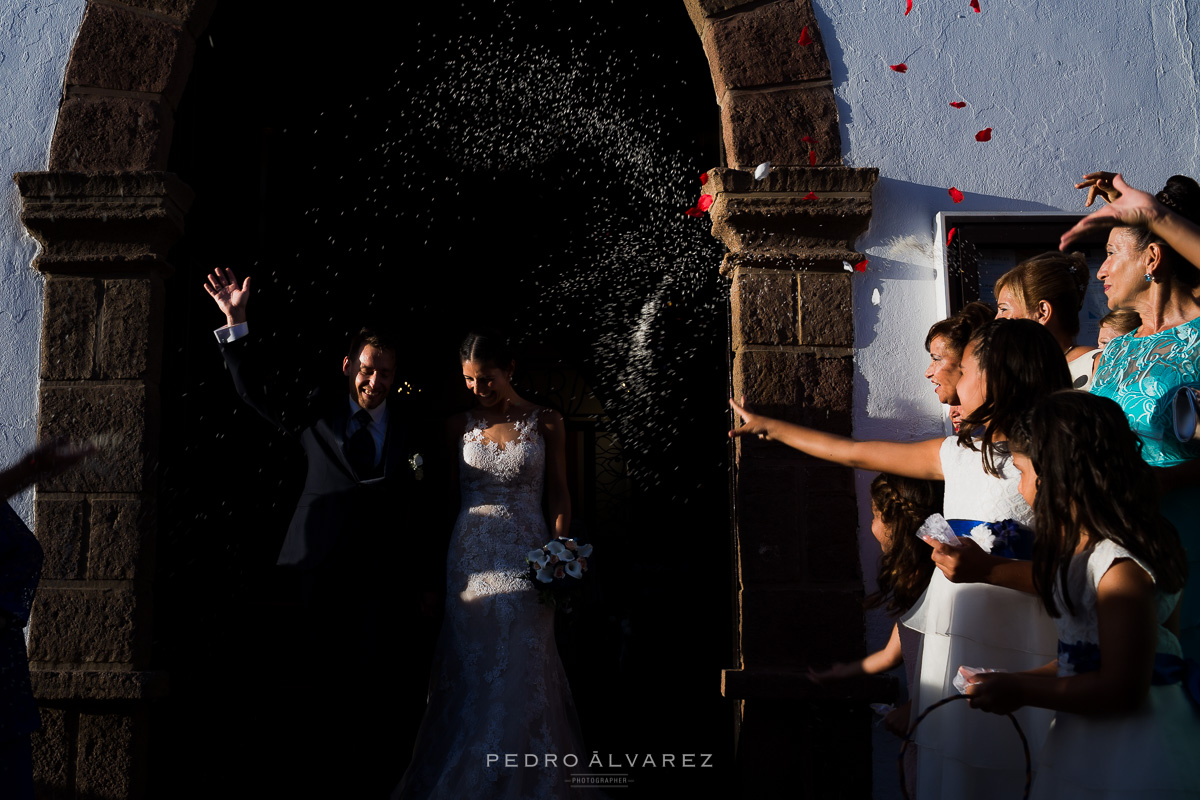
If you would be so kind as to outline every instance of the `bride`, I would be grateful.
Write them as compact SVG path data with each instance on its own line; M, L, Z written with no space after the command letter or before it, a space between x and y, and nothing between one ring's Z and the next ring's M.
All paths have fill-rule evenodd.
M569 535L571 509L566 480L564 423L560 414L520 398L510 382L515 363L506 345L495 336L472 333L460 346L463 377L475 400L475 408L448 420L447 437L455 452L461 503L448 552L446 614L433 664L429 701L410 766L392 796L401 800L432 798L548 798L569 796L568 769L562 765L564 755L584 756L573 701L554 641L554 613L520 575L526 571L525 554L555 537ZM542 506L543 487L552 531L548 532Z

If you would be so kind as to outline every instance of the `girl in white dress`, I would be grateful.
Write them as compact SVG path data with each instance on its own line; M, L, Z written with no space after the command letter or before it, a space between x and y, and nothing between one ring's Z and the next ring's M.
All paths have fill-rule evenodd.
M1067 366L1057 342L1043 326L1029 320L996 320L977 330L964 350L957 390L964 418L959 436L918 442L858 441L750 413L743 404L730 403L744 423L729 434L782 442L807 454L848 466L926 479L945 480L945 516L978 524L1011 520L1026 526L1032 522L1032 511L1017 491L1017 479L1002 445L1008 427L1039 399L1070 384ZM925 634L915 679L919 688L913 715L933 702L957 692L951 684L958 664L1008 663L1011 669L1027 669L1044 663L1055 651L1054 627L1034 597L1031 563L987 552L966 539L959 548L935 544L932 556L937 569L924 596L901 622ZM918 797L930 799L946 797L997 798L1019 797L1026 776L1020 746L1007 720L992 719L953 704L928 717L919 732ZM1022 721L1035 750L1049 725L1049 714ZM981 429L978 440L967 432Z
M1200 797L1200 684L1200 676L1192 675L1193 698L1186 693L1187 673L1177 635L1180 592L1186 579L1187 562L1177 534L1159 512L1155 477L1139 455L1139 445L1119 406L1104 397L1065 391L1045 399L1009 432L1014 465L1021 473L1020 491L1034 508L1037 522L1033 572L1036 589L1048 612L1057 619L1058 659L1035 671L976 675L967 690L972 706L1001 714L1029 704L1057 711L1042 752L1032 796L1054 800L1112 798L1165 800Z

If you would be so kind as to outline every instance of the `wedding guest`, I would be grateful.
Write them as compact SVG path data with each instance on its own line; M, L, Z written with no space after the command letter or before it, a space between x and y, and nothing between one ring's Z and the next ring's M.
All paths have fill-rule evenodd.
M37 447L16 464L0 473L0 796L8 800L32 800L34 796L32 755L30 735L40 727L40 716L32 693L24 629L27 625L42 567L43 551L36 538L6 501L34 483L63 472L95 451L90 445L72 445L56 441Z
M1071 375L1073 388L1086 389L1090 382L1098 348L1076 345L1076 338L1079 332L1079 314L1087 288L1089 271L1083 253L1065 254L1053 250L1023 261L996 280L997 318L1031 319L1045 326L1059 344L1066 358Z
M958 547L939 544L932 549L936 570L925 593L900 622L925 635L915 682L919 688L915 708L922 709L953 692L952 684L958 664L989 663L1012 670L1031 669L1054 657L1055 628L1033 594L1031 563L1013 558L1030 540L1021 527L1033 523L1032 510L1017 491L1018 477L1002 444L1010 425L1042 397L1069 386L1069 372L1057 342L1045 328L1029 320L996 320L975 331L963 352L957 391L965 415L958 436L919 442L858 441L758 415L730 400L743 422L730 436L754 436L767 441L778 441L807 454L847 466L876 470L927 480L945 480L945 514L960 535L994 523L996 543L989 554L973 541L961 540ZM988 718L949 706L918 728L918 796L927 800L944 797L1005 798L1019 795L1025 779L1021 751L1006 720ZM1023 712L1022 724L1035 753L1049 725L1048 712Z
M914 479L892 474L880 474L871 482L872 532L883 553L878 565L875 591L866 598L867 609L883 607L893 619L908 611L925 591L935 567L931 559L932 547L916 535L927 517L942 510L944 487L942 482ZM912 629L896 624L885 648L856 661L836 664L826 670L811 673L814 681L825 682L890 671L904 663L909 700L889 712L883 722L890 732L902 737L907 734L913 716L911 710L916 691L915 675L920 651L920 634ZM906 752L906 774L910 795L915 789L917 748L911 746Z
M933 383L935 393L940 402L950 407L950 418L957 432L961 416L956 389L958 381L962 376L961 361L962 353L973 332L983 325L995 318L995 312L983 302L973 301L956 313L936 323L929 329L925 341L925 349L929 353L931 361L924 376Z
M1171 630L1187 572L1183 549L1173 528L1158 512L1156 478L1139 456L1140 443L1129 427L1122 409L1109 399L1078 392L1063 392L1046 398L1009 430L1009 442L1023 495L1035 510L1034 582L1046 611L1057 620L1058 660L1029 672L976 674L966 690L972 706L1001 714L1029 705L1055 710L1054 723L1041 753L1031 797L1045 800L1110 798L1155 800L1200 796L1200 714L1181 683L1185 670L1180 643ZM1096 443L1082 459L1078 453L1080 442ZM1200 683L1191 687L1200 703Z
M1137 330L1141 324L1141 319L1137 312L1132 309L1119 308L1109 312L1099 321L1098 346L1101 352L1111 340L1117 337ZM1097 356L1096 361L1100 361Z
M1157 470L1162 496L1161 511L1181 533L1191 575L1200 573L1200 442L1182 442L1174 435L1172 400L1179 387L1200 381L1200 304L1195 297L1200 287L1200 197L1200 185L1185 176L1173 176L1155 197L1129 186L1120 175L1112 174L1111 183L1120 195L1107 205L1082 220L1062 237L1065 245L1084 232L1109 227L1107 257L1096 275L1103 283L1110 309L1133 308L1142 322L1134 332L1111 341L1100 356L1090 392L1115 400L1124 410L1130 426L1143 442L1142 457ZM1180 639L1186 656L1200 659L1200 587L1185 588L1180 623ZM1092 173L1084 180L1101 180L1106 173Z

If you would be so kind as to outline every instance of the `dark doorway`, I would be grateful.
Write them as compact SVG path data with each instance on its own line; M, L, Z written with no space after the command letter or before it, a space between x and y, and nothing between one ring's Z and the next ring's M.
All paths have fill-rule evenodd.
M719 695L719 670L731 664L726 422L726 285L717 273L722 251L703 221L683 216L700 192L699 174L719 162L719 129L708 66L682 3L528 1L503 4L452 2L385 21L358 7L310 15L283 4L222 3L199 41L195 66L176 119L171 168L197 192L168 286L164 367L159 569L156 585L156 662L172 676L173 696L161 706L152 782L173 797L308 796L315 776L337 767L303 758L294 738L324 723L298 711L295 673L298 588L293 576L272 566L304 477L299 449L238 402L212 338L221 318L200 283L218 265L254 276L251 328L271 344L279 391L302 392L338 372L348 334L365 322L387 325L402 335L401 380L418 393L431 426L465 405L454 351L460 337L473 326L499 326L515 339L524 358L526 391L566 412L575 443L573 489L579 533L597 547L589 601L558 637L589 748L614 759L640 753L629 790L638 795L717 793L732 774L731 708ZM712 754L708 768L646 768L649 754ZM371 703L353 689L354 676L330 675L347 684L347 703ZM401 508L406 517L426 515L431 531L442 523L438 512ZM409 754L393 754L398 780ZM397 564L397 581L413 568Z

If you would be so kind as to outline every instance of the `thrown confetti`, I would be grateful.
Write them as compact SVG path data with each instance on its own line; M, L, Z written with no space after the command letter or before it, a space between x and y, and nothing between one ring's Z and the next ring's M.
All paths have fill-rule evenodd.
M845 271L852 272L853 268L848 261L843 261L843 267Z
M908 69L906 63L899 63L901 64L889 65L889 68L894 71L901 73L906 73Z
M949 231L947 235L947 247L949 247L953 239L957 229L956 227L952 227Z
M966 105L966 103L962 101L953 101L948 104L952 107L958 109L964 108Z
M907 16L911 12L913 4L913 0L907 0L906 9L903 15Z
M714 197L711 195L705 194L700 197L696 207L702 212L707 212L714 202Z
M854 265L854 271L861 272L865 272L867 268L868 263L868 259L864 259Z
M992 128L988 127L978 132L975 136L976 141L983 142L991 141L992 132Z
M981 11L979 0L971 0L970 6L976 13L980 13Z
M687 216L695 218L702 217L703 213L698 207L694 206L684 212Z
M706 171L705 173L701 173L699 177L699 181L702 186L708 182L708 175Z
M871 299L871 303L876 306L880 306L881 298L880 293L878 288L874 288L872 292Z
M950 187L948 191L949 194L954 203L960 203L963 201L964 197L963 193L954 187Z
M806 200L815 200L819 199L815 193L810 191L803 199Z
M809 155L809 160L810 166L815 166L817 161L817 156L815 152L810 150Z
M762 181L768 174L771 167L771 161L765 161L757 166L754 173L754 179Z
M798 42L801 46L810 46L813 40L808 32L808 26L805 26L802 30Z

